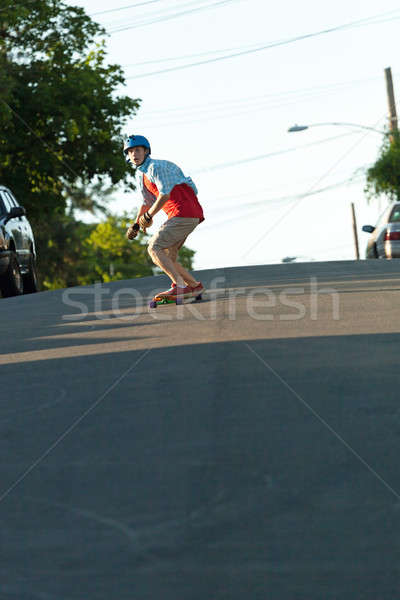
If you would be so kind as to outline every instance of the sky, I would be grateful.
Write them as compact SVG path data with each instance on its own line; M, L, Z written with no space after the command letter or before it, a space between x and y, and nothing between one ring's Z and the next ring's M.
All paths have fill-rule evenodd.
M344 260L356 258L350 207L355 204L361 255L363 259L368 235L360 231L363 224L374 224L388 201L384 198L367 201L365 191L365 170L375 162L383 141L382 132L388 126L388 106L384 69L391 66L397 102L400 97L400 73L398 41L400 5L393 0L338 0L333 4L316 0L271 2L264 0L124 0L67 0L65 4L82 6L91 17L106 28L108 61L123 66L127 84L118 93L141 99L141 107L123 133L144 135L151 141L152 157L176 162L195 181L206 218L189 237L186 245L196 251L195 269L277 263L290 256L302 260ZM141 202L138 194L116 190L110 209L134 213ZM313 126L303 132L287 133L294 123ZM155 225L162 224L165 216L162 212L156 216Z

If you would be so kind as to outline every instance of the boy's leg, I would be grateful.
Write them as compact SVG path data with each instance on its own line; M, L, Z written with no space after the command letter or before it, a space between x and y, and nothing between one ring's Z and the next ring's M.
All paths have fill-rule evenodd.
M191 287L196 287L199 283L177 260L178 249L182 244L181 242L168 249L153 249L149 250L150 255L154 263L162 269L178 287L184 287L185 284Z
M180 248L184 242L180 242L169 248L166 251L169 257L173 262L176 271L178 271L187 286L196 287L199 283L177 260L178 253Z
M177 268L174 262L168 255L165 249L158 248L156 249L149 247L149 253L154 263L166 273L171 280L171 281L175 282L178 287L184 287L185 283L183 278L181 274Z
M180 248L188 236L198 224L199 219L173 218L167 221L151 239L148 246L148 252L154 263L162 269L178 287L184 287L185 284L191 287L195 286L198 282L177 262L177 255Z

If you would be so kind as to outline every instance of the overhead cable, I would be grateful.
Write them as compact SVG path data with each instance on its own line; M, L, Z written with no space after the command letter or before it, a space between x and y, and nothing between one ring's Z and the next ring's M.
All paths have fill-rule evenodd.
M297 208L304 198L304 196L297 199L271 226L250 246L242 256L243 260L274 230L278 227L285 218ZM371 131L363 134L361 138L356 141L344 154L340 156L328 170L322 174L314 184L307 191L307 193L312 192L315 187L320 184L321 181L331 174L334 169L357 147L362 143L365 138L370 135ZM373 126L377 126L382 119L381 117Z
M354 136L357 132L352 131L347 133L341 134L306 144L290 148L251 157L238 159L238 160L217 164L205 167L192 171L192 174L198 174L236 166L272 157L290 153L306 148L320 145L324 143L350 136Z
M356 27L376 24L380 24L381 20L375 23L374 20L383 16L399 12L400 8L388 13L381 13L377 15L357 20L344 24L297 36L290 38L264 44L254 48L231 53L226 55L203 60L191 63L176 66L140 74L125 77L125 79L134 79L152 76L193 67L247 55L252 54L269 49L291 44L308 39Z
M240 0L218 0L206 5L203 5L173 13L148 19L143 21L136 21L135 23L130 25L116 26L114 28L110 27L106 28L110 34L121 32L153 24L160 22L177 18L186 15L195 13L200 11L218 7L223 6L232 2L242 1Z
M244 219L249 218L253 215L260 215L262 211L270 209L272 204L279 203L286 203L292 201L301 201L304 199L319 195L326 192L346 186L350 186L358 184L363 177L363 174L356 177L351 177L347 179L324 187L299 194L295 194L291 195L274 198L270 198L251 203L246 203L239 206L229 207L229 214L234 210L249 208L253 205L254 206L251 210L247 210L244 214L237 214L228 218L224 217L223 220L213 221L204 225L202 230L207 230L210 228L231 222Z
M116 12L127 9L134 8L141 6L156 3L158 3L162 0L149 0L142 2L125 6L111 9L109 9L90 14L91 17L100 15L108 13Z

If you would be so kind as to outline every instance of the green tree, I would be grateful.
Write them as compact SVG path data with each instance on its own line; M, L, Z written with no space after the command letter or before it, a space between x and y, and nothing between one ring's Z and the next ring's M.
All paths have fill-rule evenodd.
M89 268L86 278L80 277L80 284L93 282L93 274L97 275L95 280L106 282L116 280L147 276L151 275L159 270L154 266L147 252L147 241L149 236L140 232L137 238L131 242L126 239L126 229L131 221L125 213L123 216L109 215L106 221L100 223L92 229L89 236L84 242L85 251L84 253L85 261ZM179 253L179 260L184 267L191 270L193 266L194 251L184 246Z
M0 123L2 134L0 140L0 183L8 186L24 206L35 233L40 279L44 288L48 289L152 274L153 270L141 236L132 244L125 239L125 217L108 216L105 222L89 225L75 219L79 210L88 211L95 215L106 214L107 202L117 185L127 190L134 189L132 171L122 158L122 129L139 108L140 100L119 94L124 78L121 66L107 64L103 28L88 17L82 8L68 6L60 0L28 0L14 2L7 0L8 4L0 9ZM194 251L182 249L182 260L190 268Z
M88 268L83 251L83 242L89 235L94 226L77 221L69 214L58 214L44 220L41 227L35 232L35 241L40 250L38 254L38 266L40 283L43 290L49 289L64 288L79 285L81 279L87 275Z
M135 240L129 242L126 237L126 230L130 222L126 215L120 217L109 214L107 220L98 224L92 228L90 234L83 242L84 249L83 256L88 269L86 275L79 277L79 284L93 283L95 281L109 282L114 280L129 279L137 277L149 276L153 274L153 264L147 252L145 241L146 237L141 231Z
M381 195L386 195L389 201L400 200L400 137L398 133L393 135L392 139L386 138L376 162L367 170L366 191L367 196L370 200Z
M195 253L195 251L188 248L188 247L184 246L179 250L178 262L180 262L185 269L189 270L189 271L193 269L193 260Z
M41 230L45 239L40 240L44 253L39 255L39 265L42 276L42 288L47 289L52 289L84 285L121 279L129 279L153 274L152 264L146 250L144 243L146 237L141 233L134 243L128 241L125 236L127 225L127 218L109 215L106 221L100 223L88 224L75 220L69 213L56 218L52 223L46 223L45 228ZM46 260L46 255L51 256L51 260Z
M141 232L135 240L129 242L126 237L126 229L131 221L126 214L119 216L109 214L105 220L99 223L87 224L76 220L69 214L57 217L53 223L46 223L43 230L44 239L40 241L46 253L38 256L42 275L42 288L53 289L133 278L153 275L156 270L147 252L147 236ZM179 261L188 269L192 269L194 251L184 247L180 251ZM46 255L50 255L52 260L46 260Z
M66 207L66 190L72 190L77 186L86 186L95 180L101 184L122 182L127 186L133 187L133 181L121 156L122 128L128 119L133 117L139 105L139 100L117 94L118 88L125 83L120 66L107 64L104 40L105 30L87 16L82 8L68 6L59 0L32 0L21 4L11 2L0 13L0 121L2 128L0 147L0 181L10 187L27 210L29 217L39 228L48 215L63 214Z

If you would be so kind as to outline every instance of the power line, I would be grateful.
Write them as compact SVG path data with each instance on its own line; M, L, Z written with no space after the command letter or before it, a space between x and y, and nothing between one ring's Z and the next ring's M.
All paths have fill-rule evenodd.
M315 37L339 31L367 25L380 24L382 21L373 22L375 20L394 13L399 12L400 8L388 13L380 13L377 15L361 19L315 32L304 34L290 38L264 44L255 48L236 52L220 57L216 57L182 65L178 65L173 67L126 77L125 79L134 79L146 77L207 64L251 54L265 50L287 45ZM132 27L126 27L122 29L109 32L111 33L129 29ZM227 0L223 0L224 4Z
M318 195L344 186L357 185L364 175L360 175L355 178L351 177L345 180L314 190L303 193L262 200L252 203L248 203L235 207L229 207L230 212L234 209L238 210L247 206L256 205L258 204L257 208L248 211L243 214L234 216L230 218L210 223L206 223L201 229L204 230L217 226L251 217L253 215L260 214L260 211L269 209L271 203L283 203L291 201L302 201L303 199ZM263 203L264 201L264 206L259 206Z
M264 111L272 112L272 110L293 105L298 106L301 102L308 101L312 98L324 96L327 92L320 92L318 93L309 93L281 100L277 99L269 102L259 100L256 102L239 104L236 106L219 107L211 105L210 108L205 108L204 111L200 110L194 113L199 118L195 118L189 113L180 115L182 118L178 120L178 114L175 120L167 117L152 117L148 123L145 115L143 123L139 116L137 122L137 126L142 129L148 129L164 127L174 127L188 124L193 125L207 121L228 119L245 116L249 114L253 116L256 113ZM330 95L340 92L336 89L329 92Z
M190 8L195 7L201 7L206 3L212 0L164 0L161 7L159 7L153 11L149 10L143 13L134 13L135 16L133 20L127 22L127 17L123 17L116 21L104 24L106 27L113 28L117 28L129 25L129 26L133 25L134 26L143 24L142 22L146 23L150 20L155 22L159 19L168 18L175 10L185 11ZM149 4L155 1L158 2L161 0L149 0ZM130 6L126 8L132 8L132 4ZM110 9L113 13L115 9ZM145 1L143 4L147 4ZM175 3L170 4L175 1Z
M109 27L108 32L111 34L123 31L129 30L148 25L151 25L160 22L173 19L178 17L197 12L207 9L216 7L228 4L232 2L242 1L240 0L217 0L207 5L203 5L191 8L163 16L154 17L143 21L135 22L135 24L119 27L118 26L113 29Z
M252 162L272 157L290 153L306 148L320 145L327 142L334 141L349 136L353 136L358 132L352 131L347 133L338 135L295 147L272 152L264 154L232 161L209 166L193 171L192 174L196 174L213 171L220 169L232 167L245 164L245 163Z
M210 50L192 54L182 55L171 57L164 57L157 59L152 59L136 63L121 65L124 68L134 67L157 63L172 62L189 58L194 58L216 54L220 54L225 52L229 52L239 50L245 48L252 48L258 45L256 44L249 44L249 45L230 48L218 49Z
M300 194L291 194L284 196L265 198L250 202L244 202L237 206L233 207L230 204L229 210L235 208L239 209L244 208L251 209L252 213L256 209L258 211L267 205L286 202L303 198L305 198L320 194L343 186L356 184L365 177L364 173L356 176L352 176L340 181L315 190L308 191ZM226 206L221 209L226 211Z
M141 6L156 3L158 3L162 0L148 0L146 1L121 7L112 9L105 10L90 14L90 16L95 16L124 10Z
M152 115L160 115L174 113L182 114L182 112L187 112L194 111L197 115L199 111L209 110L211 108L219 108L224 110L231 105L237 105L250 104L254 101L262 101L266 99L278 100L286 97L290 97L296 99L300 96L307 95L317 92L328 92L340 88L358 85L375 81L381 80L381 77L371 77L358 80L354 80L343 82L339 82L321 86L315 86L306 88L286 90L278 92L269 92L265 94L260 94L253 96L248 96L241 98L231 98L211 103L204 107L204 102L202 103L186 106L174 106L173 108L155 109L148 112Z
M271 196L275 191L275 186L256 190L250 190L237 194L230 194L222 196L213 197L213 201L212 206L207 209L214 212L225 211L234 207L258 207L266 202L275 204L280 202L294 200L305 194L291 193L280 196ZM346 178L335 184L331 184L332 186L350 184L357 182L365 176L365 171L370 167L370 163L366 163L356 169L351 176L347 175L349 169L345 169L346 174ZM232 200L240 199L240 205L232 204ZM249 198L254 199L255 197L259 200L245 201ZM291 181L291 187L295 184ZM310 177L308 177L307 182L309 181ZM301 185L300 181L297 185Z
M255 243L244 253L242 257L243 259L262 241L290 214L293 210L297 208L304 198L303 196L297 199L292 205L267 231L263 233L261 237L257 239ZM337 167L337 165L353 151L371 132L367 132L340 157L311 187L308 191L308 193L310 192ZM374 126L378 125L382 119L381 117Z
M158 109L146 111L144 115L140 113L137 117L137 128L147 129L199 123L216 119L220 120L249 114L253 115L256 112L278 109L309 100L313 98L344 91L348 88L372 83L381 79L380 77L371 77L362 79L335 83L327 85L294 90L290 90L247 97L228 99L204 105L204 103L184 106L176 106L172 108Z

